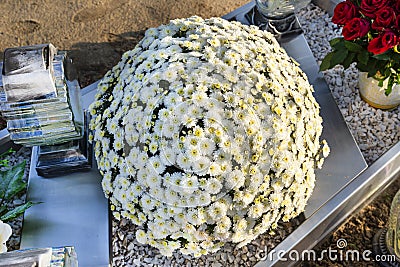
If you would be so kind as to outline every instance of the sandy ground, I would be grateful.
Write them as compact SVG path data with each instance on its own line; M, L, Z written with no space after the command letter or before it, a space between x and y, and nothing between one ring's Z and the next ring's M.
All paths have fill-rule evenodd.
M82 86L87 85L101 78L105 72L118 62L122 53L134 47L147 28L166 23L171 19L196 15L204 17L221 16L248 2L250 0L225 0L221 1L209 0L198 1L168 0L121 0L117 1L105 0L52 0L27 0L23 1L9 0L1 0L0 5L0 50L10 47L51 42L61 50L71 50L70 54L77 66ZM373 235L376 230L385 226L391 199L399 186L399 181L370 205L364 209L328 238L327 242L318 246L321 250L334 245L338 238L345 238L353 244L370 249ZM371 266L370 263L358 264L354 265L345 263L344 266ZM339 266L344 265L324 262L321 266L328 266L332 264ZM320 265L315 263L304 263L311 266Z
M119 0L115 1L107 0L56 0L52 1L46 0L27 0L23 1L9 0L1 0L0 5L1 14L0 19L0 50L11 47L51 42L61 50L71 50L70 54L77 66L82 85L86 85L91 82L100 79L107 70L117 63L122 53L133 48L146 29L166 23L172 19L197 15L204 17L221 16L250 1L248 0L226 0L222 1L208 0L197 1L171 0Z

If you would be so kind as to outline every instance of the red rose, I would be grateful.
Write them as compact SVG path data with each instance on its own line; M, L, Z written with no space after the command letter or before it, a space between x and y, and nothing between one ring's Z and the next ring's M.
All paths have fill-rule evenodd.
M377 11L375 20L374 21L371 26L372 28L377 30L381 30L385 28L389 28L394 21L396 17L395 11L394 11L392 7L386 6L381 9Z
M387 30L382 34L375 38L371 40L368 46L368 51L373 53L374 54L381 54L385 52L398 44L398 38L395 33L389 30Z
M395 5L394 3L394 8L396 12L400 12L400 1L396 1Z
M368 32L370 28L370 24L368 20L361 18L353 18L353 19L346 23L343 28L342 33L345 39L349 41L365 36Z
M362 0L360 5L361 11L363 14L371 18L375 18L376 14L376 13L379 9L384 7L388 2L388 0Z
M338 3L334 10L334 14L332 18L332 22L336 24L343 25L347 22L351 20L353 18L357 16L358 10L356 6L349 0L347 0L344 2Z
M394 25L397 30L400 31L400 14L398 15L397 16L397 17L395 21L395 24Z

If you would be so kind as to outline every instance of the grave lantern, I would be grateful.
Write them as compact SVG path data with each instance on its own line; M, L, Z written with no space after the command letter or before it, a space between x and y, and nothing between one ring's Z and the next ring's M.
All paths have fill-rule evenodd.
M300 9L306 6L310 3L310 0L283 0L285 1L279 0L256 0L256 6L259 12L263 15L268 18L284 18L294 13Z
M389 217L388 227L387 232L385 237L386 243L388 250L389 253L396 256L396 260L400 263L400 190L399 190L392 201Z
M301 26L295 14L298 10L308 5L312 0L287 0L283 1L279 0L256 0L256 6L246 14L246 18L250 23L258 26L262 29L272 32L278 40L279 40L296 36L302 32Z
M387 228L379 230L374 237L373 244L373 250L374 254L382 259L378 264L385 267L396 266L400 266L400 189L394 197L392 201L390 210L388 223Z

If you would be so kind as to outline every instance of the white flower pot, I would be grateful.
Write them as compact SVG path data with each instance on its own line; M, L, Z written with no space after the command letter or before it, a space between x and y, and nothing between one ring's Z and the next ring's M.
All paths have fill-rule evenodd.
M391 94L387 96L385 94L385 89L384 89L387 85L387 81L384 82L384 86L380 87L377 80L371 77L368 77L366 72L361 72L359 76L359 87L361 98L370 105L376 108L383 109L391 109L396 107L400 105L400 84L394 84Z

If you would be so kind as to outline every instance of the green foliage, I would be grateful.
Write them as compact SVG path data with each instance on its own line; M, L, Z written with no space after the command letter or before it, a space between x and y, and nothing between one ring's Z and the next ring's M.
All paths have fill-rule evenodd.
M36 203L29 202L31 201L11 209L7 208L13 200L15 196L21 193L26 187L27 183L23 181L23 177L26 163L24 161L6 170L0 172L0 220L5 221L9 221L13 219L22 215L24 211ZM0 159L0 165L7 168L9 163L7 159ZM0 155L1 158L13 152L12 150Z
M5 214L1 215L0 219L3 221L9 221L20 216L24 214L25 210L26 210L35 204L37 204L30 201L28 201L28 202L13 209L6 212Z
M10 199L22 191L26 186L26 184L22 179L24 173L25 167L25 161L13 167L12 168L5 171L0 171L0 199L4 200L5 199L6 200Z
M325 56L320 65L320 71L323 71L332 68L337 65L341 65L346 69L354 62L356 62L356 67L363 72L367 72L369 77L373 77L379 81L379 85L383 87L383 81L387 79L388 83L387 88L385 88L385 94L387 95L391 93L394 84L400 84L400 53L398 53L396 49L392 49L382 54L376 55L371 53L366 49L367 45L363 40L348 41L341 37L330 40L330 44L333 50Z
M11 148L5 152L1 154L0 155L0 167L9 167L8 164L8 160L6 159L4 159L4 157L14 152L16 152Z
M333 56L333 52L329 52L331 53L328 53L322 61L320 65L320 71L323 71L333 67L331 63L332 58Z

